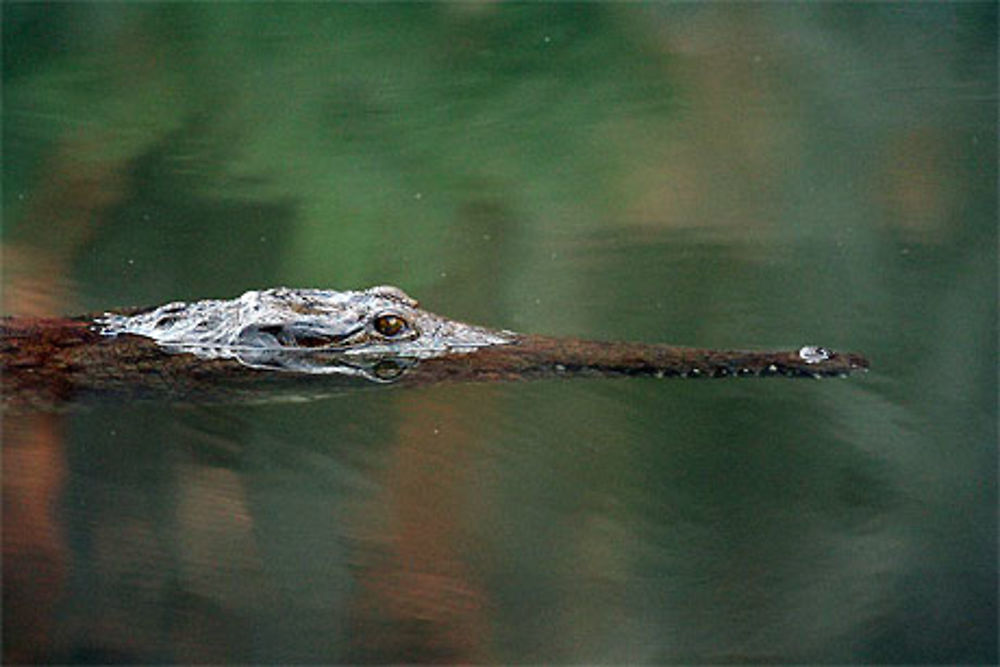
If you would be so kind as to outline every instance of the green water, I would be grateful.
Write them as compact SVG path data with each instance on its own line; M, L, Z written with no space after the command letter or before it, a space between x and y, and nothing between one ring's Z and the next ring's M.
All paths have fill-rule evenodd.
M394 283L448 317L527 332L731 348L818 345L868 354L873 371L844 381L726 380L596 380L381 389L308 402L217 406L119 404L3 416L4 661L214 663L461 662L490 663L993 663L997 662L997 11L994 3L850 5L151 4L3 3L3 309L6 314L43 315L236 294L271 285L353 288Z

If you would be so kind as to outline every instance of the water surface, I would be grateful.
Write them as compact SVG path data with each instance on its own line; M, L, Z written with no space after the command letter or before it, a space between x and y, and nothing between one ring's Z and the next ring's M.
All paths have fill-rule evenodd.
M422 6L4 4L4 312L40 316L237 294L274 284L349 289L396 283L434 312L491 326L537 333L721 347L781 348L815 344L867 353L874 370L848 380L592 380L371 390L306 402L213 405L136 403L3 415L4 652L10 661L216 663L395 662L715 663L720 662L995 663L997 614L996 9L994 4Z

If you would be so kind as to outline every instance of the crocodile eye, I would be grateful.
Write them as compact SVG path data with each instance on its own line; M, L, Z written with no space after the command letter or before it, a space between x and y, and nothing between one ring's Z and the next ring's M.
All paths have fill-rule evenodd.
M389 338L394 337L399 335L408 329L408 323L401 317L391 314L384 314L375 318L374 323L374 327L378 333Z

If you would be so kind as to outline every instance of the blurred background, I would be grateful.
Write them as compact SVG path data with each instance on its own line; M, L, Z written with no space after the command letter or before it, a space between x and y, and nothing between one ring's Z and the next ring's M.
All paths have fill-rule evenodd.
M393 283L448 317L527 332L722 347L785 347L814 344L867 353L874 369L867 376L834 382L605 380L372 391L306 403L220 406L133 404L3 415L3 632L5 662L130 662L995 663L997 659L997 4L522 4L3 3L3 314L54 315L236 294L275 285L348 289Z

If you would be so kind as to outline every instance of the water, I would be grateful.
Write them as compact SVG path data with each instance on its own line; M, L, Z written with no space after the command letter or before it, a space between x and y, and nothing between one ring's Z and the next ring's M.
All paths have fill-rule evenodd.
M434 313L525 332L723 347L799 348L808 345L867 353L873 371L847 380L597 380L400 388L382 387L307 402L213 405L133 403L3 415L4 659L8 662L410 662L705 663L710 662L995 663L997 659L996 7L991 4L608 6L4 5L4 311L37 316L236 295L272 285L352 289L396 283Z

